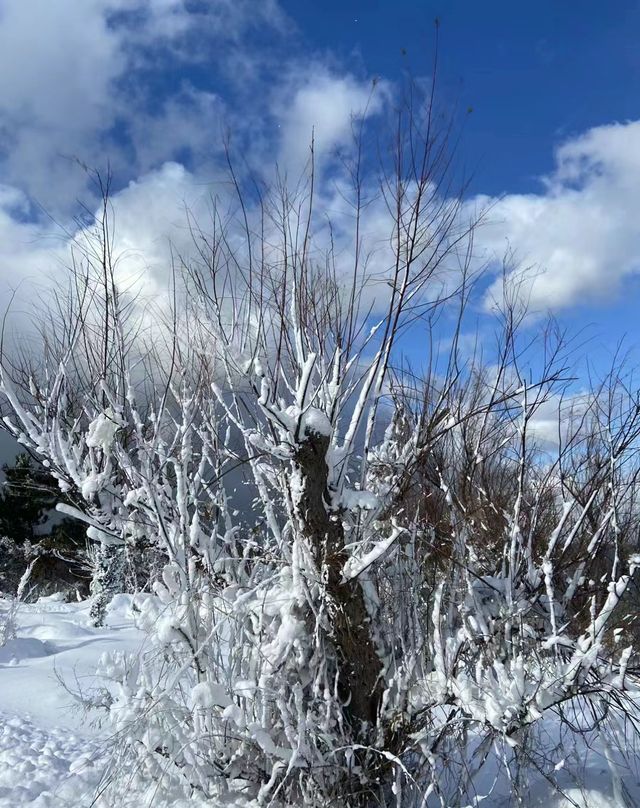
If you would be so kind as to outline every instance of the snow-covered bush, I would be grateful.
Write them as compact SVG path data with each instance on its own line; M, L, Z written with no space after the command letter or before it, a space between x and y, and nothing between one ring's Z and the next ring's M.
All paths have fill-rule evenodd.
M552 457L535 444L535 415L563 381L560 349L547 342L527 365L509 305L493 361L461 361L458 339L469 291L470 232L460 199L450 197L442 143L428 130L418 160L416 118L410 120L410 149L397 149L394 179L381 185L394 223L373 275L359 242L350 272L340 274L330 246L322 253L324 219L314 212L312 189L242 204L241 227L214 210L212 233L193 230L198 252L169 311L159 305L148 343L141 325L147 316L118 287L115 260L108 249L90 251L59 316L65 327L46 334L39 368L3 366L0 388L11 409L4 426L45 461L64 491L79 491L78 504L61 509L83 521L97 548L94 611L98 621L127 564L135 570L151 546L162 568L142 571L155 596L137 600L137 620L154 641L142 657L106 656L101 668L111 687L96 700L108 711L128 764L125 777L153 783L153 793L247 805L469 805L478 775L493 748L506 766L526 761L529 738L540 718L580 702L614 715L636 684L635 657L625 635L623 600L640 559L635 554L638 407L629 392L613 383L583 401L579 419L563 414L560 450ZM449 356L420 379L395 367L405 331L438 312L449 315L455 299L460 305ZM358 175L354 205L357 241L367 210ZM109 238L106 203L96 237ZM118 789L117 767L109 782Z
M8 642L16 638L17 627L16 622L17 602L15 598L9 598L0 603L0 648Z

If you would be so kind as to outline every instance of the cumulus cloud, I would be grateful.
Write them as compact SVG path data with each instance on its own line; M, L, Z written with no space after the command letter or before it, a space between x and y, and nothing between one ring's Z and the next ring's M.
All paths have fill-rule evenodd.
M347 145L353 140L353 125L355 121L379 113L388 95L388 86L384 83L378 82L374 88L372 82L362 81L351 75L335 75L321 66L316 66L304 72L302 77L297 73L279 89L275 103L276 115L281 132L279 155L279 162L292 174L301 173L309 159L312 134L314 139L316 158L321 161L337 149Z
M214 95L201 89L183 85L176 89L164 80L184 64L206 59L210 68L224 69L228 54L250 28L258 25L267 30L281 30L284 17L274 0L263 3L218 0L196 5L184 0L60 0L54 4L47 0L0 0L0 181L20 188L57 216L67 214L87 188L86 174L74 169L70 158L76 158L92 168L103 168L108 161L117 172L146 170L153 159L157 165L187 150L202 152L206 134L218 136L215 125L220 108Z
M116 280L122 289L146 299L168 291L173 259L193 253L193 238L188 226L187 212L199 221L205 221L210 204L209 187L178 163L167 163L130 183L112 197L110 202L112 227L111 238ZM0 186L0 283L7 289L14 289L19 308L32 296L34 287L44 292L49 285L63 283L74 254L77 261L94 254L95 244L92 226L78 227L72 231L63 231L52 222L48 227L28 220L29 201L25 195L8 186Z
M31 276L31 264L45 261L41 242L48 240L51 229L44 210L71 232L78 199L91 207L96 201L85 166L104 172L108 163L115 175L115 208L123 208L145 188L156 188L160 177L167 178L166 163L185 165L187 176L211 191L211 182L219 175L221 138L230 127L242 159L263 174L280 154L282 167L303 170L312 130L315 126L318 160L350 138L352 117L378 110L380 91L370 100L371 85L317 60L301 69L295 48L280 61L273 34L295 43L295 31L275 0L213 0L203 4L182 0L88 0L79 5L72 0L62 0L53 7L47 0L0 0L0 181L6 193L25 194L22 214L14 221L15 207L2 207L0 234L4 244L0 279L16 279L16 264ZM135 216L140 215L139 233L149 231L144 209L127 210L127 227L137 228ZM219 75L224 76L237 107L217 93ZM27 234L23 219L33 222ZM210 70L211 82L201 79ZM179 200L182 189L173 184Z
M173 257L187 256L193 253L193 238L188 226L188 214L201 222L205 219L210 201L209 189L180 164L166 163L160 168L131 183L112 199L114 217L113 252L117 258L116 279L122 288L148 299L168 291Z
M42 0L25 3L18 0L4 0L0 4L0 152L4 182L17 184L43 201L51 203L75 190L70 184L70 171L62 156L81 152L106 118L111 83L125 67L116 32L109 28L104 10L94 0L79 4L70 0L62 0L55 4Z
M221 136L229 123L244 161L266 177L274 159L294 183L305 170L313 131L320 182L314 191L322 213L333 217L337 266L350 267L354 248L345 173L332 156L351 145L354 121L376 118L388 104L393 90L384 80L376 84L326 58L276 50L265 40L275 33L293 44L296 32L275 0L212 0L206 3L176 0L60 0L54 6L47 0L0 0L0 251L0 285L5 289L19 277L46 279L61 261L59 230L37 212L39 202L69 229L78 196L91 205L85 173L72 170L66 157L76 156L91 167L104 168L107 157L116 173L118 187L113 199L121 245L130 277L140 276L144 263L151 285L163 282L157 268L167 264L167 244L180 244L185 207L198 208L210 193L218 194L224 160L220 160ZM554 171L542 179L541 192L474 198L471 205L491 207L490 221L477 232L476 242L487 256L500 258L508 250L533 270L523 287L534 309L561 308L613 294L640 267L640 243L635 214L640 198L640 121L596 127L563 143L556 151ZM373 281L371 295L387 292L385 277L389 264L389 214L369 177L361 228ZM218 71L225 82L197 82L204 69ZM486 305L501 292L498 280L487 290ZM193 75L179 71L195 61L200 65ZM222 97L220 87L230 88L231 98Z
M478 241L491 257L501 257L511 250L519 264L531 267L531 271L521 290L529 299L532 310L560 309L584 302L598 301L611 296L621 289L625 280L640 271L640 233L637 214L640 203L640 121L595 127L561 145L556 151L554 172L543 179L543 192L535 194L508 194L497 200L480 197L473 202L491 207L489 223L478 232ZM496 281L487 294L487 306L500 295L500 281Z

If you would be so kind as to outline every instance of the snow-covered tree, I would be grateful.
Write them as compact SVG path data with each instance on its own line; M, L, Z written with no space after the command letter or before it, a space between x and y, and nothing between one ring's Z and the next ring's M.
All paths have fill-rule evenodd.
M172 302L144 310L119 286L107 198L93 234L84 234L69 293L54 299L38 364L14 364L4 355L0 388L9 407L4 426L42 459L65 490L78 490L82 499L62 511L83 521L99 552L96 618L121 579L120 566L154 558L153 595L137 599L138 621L154 640L141 658L105 657L102 671L112 684L97 700L108 710L121 744L149 791L241 805L468 805L475 777L495 747L507 766L522 759L528 735L547 713L563 716L567 704L619 710L635 680L632 647L622 646L624 597L640 557L633 552L639 411L634 394L613 382L582 402L580 413L561 419L560 448L554 459L535 444L535 416L565 378L560 350L549 337L523 354L515 305L506 301L497 350L485 367L477 355L464 362L460 348L461 324L472 287L473 227L459 195L453 195L446 133L436 132L430 106L409 118L379 190L389 213L389 233L367 235L369 192L356 158L347 220L353 228L348 267L336 251L314 191L313 149L309 182L290 193L282 184L254 193L230 170L237 197L237 216L215 205L209 229L190 222L197 252L174 266ZM419 334L431 356L430 371L419 377L400 366L403 343ZM436 359L439 320L454 322L446 360Z

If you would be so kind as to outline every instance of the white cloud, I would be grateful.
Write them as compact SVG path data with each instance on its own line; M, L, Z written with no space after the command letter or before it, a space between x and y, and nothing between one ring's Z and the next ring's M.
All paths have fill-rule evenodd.
M477 241L491 255L500 258L511 248L520 264L533 267L523 291L530 295L531 309L563 308L581 303L609 298L621 289L624 280L640 271L640 232L637 212L640 208L640 121L596 127L564 143L556 152L556 166L552 174L544 179L544 191L538 194L508 194L496 201L482 196L474 204L492 204L490 223L479 230ZM497 280L489 291L487 303L501 291Z
M387 89L382 82L373 94L371 84L316 60L302 67L293 52L279 63L265 35L291 36L293 28L275 0L214 0L201 4L180 0L64 0L53 4L47 0L0 0L0 182L14 194L25 194L25 212L14 217L14 209L0 201L0 233L5 245L0 254L0 282L16 278L15 263L30 273L32 259L38 263L45 257L36 241L58 231L27 200L42 206L67 228L78 199L92 206L88 177L73 161L73 157L103 172L108 161L115 173L118 188L131 179L132 184L113 197L119 231L132 229L140 242L151 229L152 210L180 206L186 183L201 190L219 175L221 136L228 121L241 148L240 158L266 174L279 153L282 166L299 173L306 163L312 128L315 132L317 160L350 142L353 116L371 115L380 109ZM198 59L229 77L243 100L241 111L225 104L220 96L189 83L187 70L177 87L170 69ZM147 262L156 263L154 247L146 240ZM179 179L177 161L184 161L195 174L185 171ZM175 233L164 233L165 240L175 239ZM275 118L281 129L271 130ZM245 35L252 29L251 46Z
M47 0L0 0L0 120L2 168L5 182L18 184L44 202L53 204L57 198L72 194L76 190L68 164L61 157L83 152L105 120L111 83L124 67L124 61L116 34L107 24L103 4L91 0L82 3L66 0L52 3Z
M86 177L62 156L76 156L92 167L103 168L108 157L120 181L133 181L114 197L119 235L130 240L152 268L167 260L153 239L179 240L177 223L184 225L183 205L206 196L220 173L219 149L225 121L232 126L243 160L266 176L275 156L293 183L299 178L307 162L313 130L320 181L315 194L321 216L333 214L337 267L349 267L354 250L345 174L331 156L352 144L354 120L376 117L388 103L392 91L386 82L372 83L312 55L305 63L293 52L280 63L266 44L250 48L247 32L291 34L290 24L275 0L215 0L200 4L177 0L0 0L0 184L0 284L38 272L54 229L46 222L37 225L27 199L37 200L66 223L77 197L86 197ZM510 248L521 263L535 267L526 285L533 309L560 308L612 294L640 267L640 237L635 216L640 202L640 121L596 127L557 148L555 168L538 194L507 194L498 200L477 196L472 205L491 204L491 223L479 229L475 243L499 258ZM211 59L241 94L242 109L236 110L219 96L185 81L152 91L148 71L156 57L159 71L194 59ZM370 295L386 295L385 274L389 265L389 214L370 177L365 183L369 201L360 224L372 271L382 278ZM497 280L486 297L498 294ZM176 164L184 160L193 173Z
M168 163L132 183L112 198L114 218L113 233L113 253L117 258L116 279L122 288L149 298L169 291L172 256L189 258L194 252L193 238L188 227L187 211L198 221L204 221L210 202L210 188L179 164Z
M274 0L261 3L249 0L211 0L197 7L185 0L31 0L0 0L0 182L19 187L55 215L66 215L87 191L87 176L67 158L77 158L90 167L104 170L107 162L127 178L175 157L181 148L203 152L207 133L212 141L219 138L218 107L210 94L182 85L177 91L162 82L182 63L205 59L223 71L230 51L243 49L239 44L249 28L259 25L265 30L282 30L285 18ZM118 128L129 136L129 143L113 132Z
M300 76L297 70L278 90L275 106L281 132L281 141L279 163L294 177L302 171L309 159L312 134L314 138L316 157L321 160L340 147L346 146L353 141L353 121L373 115L380 111L388 92L387 84L378 82L375 88L371 82L361 81L350 75L334 75L321 66L314 66Z
M193 241L187 225L187 209L202 222L205 218L209 203L209 188L179 164L167 163L160 168L131 183L111 198L112 247L116 265L116 279L122 289L141 296L143 302L169 290L172 254L193 254ZM14 188L0 185L0 300L6 305L15 292L11 311L22 320L24 313L33 312L33 302L38 307L38 295L46 296L52 286L63 285L72 262L72 250L79 261L92 250L85 239L92 243L91 229L65 232L53 223L46 225L29 220L29 202L25 195Z

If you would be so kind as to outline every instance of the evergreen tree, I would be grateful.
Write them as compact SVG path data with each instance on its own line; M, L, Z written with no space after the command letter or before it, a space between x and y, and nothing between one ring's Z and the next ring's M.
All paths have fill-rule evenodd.
M0 488L0 540L2 544L0 551L0 590L13 592L27 565L37 559L30 580L31 586L36 594L48 594L55 591L74 590L88 594L88 575L85 554L85 527L80 521L54 513L56 503L63 501L69 502L69 497L61 492L55 478L40 464L29 455L24 453L18 455L13 465L4 464L2 468L6 480Z
M0 491L0 535L5 535L20 545L26 541L36 542L43 534L42 527L46 524L50 512L60 498L60 491L56 492L57 485L45 468L34 462L30 455L23 453L17 456L14 465L4 464L2 469L6 479Z

